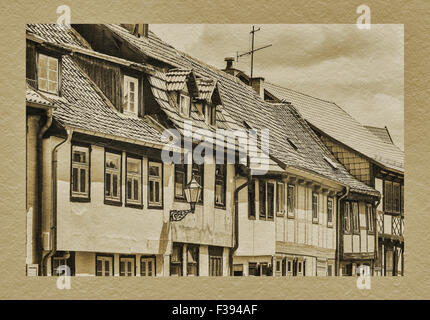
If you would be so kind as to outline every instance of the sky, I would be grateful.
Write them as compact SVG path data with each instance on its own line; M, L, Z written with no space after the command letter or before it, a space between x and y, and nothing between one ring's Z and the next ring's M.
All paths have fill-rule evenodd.
M293 25L254 25L261 30L255 33L255 48L271 44L271 47L257 51L254 55L254 77L259 76L264 77L266 81L323 99L335 102L362 124L380 127L387 126L395 144L404 150L404 101L403 97L404 81L404 34L403 25L372 25L370 30L359 29L354 25L314 25L297 24ZM251 47L250 31L253 25L237 24L210 24L178 25L168 24L158 25L154 24L149 27L162 39L176 48L220 69L225 67L224 57L236 57L237 52L241 53L249 51ZM233 63L236 68L250 74L250 56L243 56Z

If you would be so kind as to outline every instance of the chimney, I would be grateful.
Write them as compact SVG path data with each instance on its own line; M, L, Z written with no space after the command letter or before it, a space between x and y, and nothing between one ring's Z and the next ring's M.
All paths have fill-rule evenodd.
M235 69L233 67L234 57L227 57L224 59L226 62L226 67L223 71L229 74L234 75L235 75Z
M251 79L251 85L252 87L263 100L264 100L264 78L262 77L255 77Z
M148 36L148 31L149 29L148 24L121 24L122 28L123 27L133 34L138 37L143 37L147 38Z

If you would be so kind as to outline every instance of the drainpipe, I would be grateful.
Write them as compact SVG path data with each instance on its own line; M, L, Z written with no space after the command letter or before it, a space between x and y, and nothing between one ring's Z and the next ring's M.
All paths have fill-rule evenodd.
M36 148L37 156L37 209L35 225L36 225L36 259L37 259L36 263L41 263L42 251L42 201L43 179L43 155L42 146L43 136L52 124L53 116L53 112L50 108L47 112L47 118L45 123L40 129L37 138L37 150ZM39 276L41 273L41 268L39 268ZM33 263L36 261L32 261Z
M342 200L348 196L350 192L350 187L346 185L346 190L344 194L338 198L337 211L337 215L336 222L337 226L336 231L336 256L335 275L339 277L340 261L340 232L341 226L340 215L340 211L341 205L340 207L341 200Z
M67 142L70 142L72 135L72 130L68 128L66 139L56 145L52 151L51 166L51 207L50 230L51 250L43 257L42 261L43 275L47 276L47 263L48 259L52 257L56 252L57 238L57 152L60 147Z
M238 195L241 190L249 185L251 181L251 177L250 168L247 177L247 182L244 183L234 190L234 196L234 245L232 249L230 251L230 258L229 256L230 264L230 275L233 276L233 258L234 254L238 248L239 244L239 213L238 206L239 204L238 199Z

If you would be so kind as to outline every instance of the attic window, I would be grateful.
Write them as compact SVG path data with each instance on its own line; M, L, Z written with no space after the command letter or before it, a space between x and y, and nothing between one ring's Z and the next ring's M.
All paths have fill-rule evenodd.
M38 54L38 88L39 90L51 93L58 94L58 88L59 76L58 67L59 69L58 63L58 59L42 54Z
M336 163L332 160L326 156L324 156L324 160L334 169L335 169L335 170L339 168L337 163Z
M181 115L185 117L189 117L190 115L190 97L186 95L182 94L180 94L180 100L179 111Z
M133 114L137 115L138 113L138 80L139 79L128 76L124 76L124 87L123 112L126 113Z
M293 149L297 151L298 149L298 148L288 137L287 139L288 143L290 144Z

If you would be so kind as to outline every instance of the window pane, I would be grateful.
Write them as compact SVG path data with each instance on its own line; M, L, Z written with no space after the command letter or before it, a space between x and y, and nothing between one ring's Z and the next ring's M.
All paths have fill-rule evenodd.
M106 153L106 168L113 169L119 169L120 167L120 162L121 156L119 155L108 153Z
M248 188L248 199L249 217L255 218L255 180L251 180L251 182Z
M146 276L147 275L146 272L146 265L147 265L145 261L142 261L141 266L141 274L142 276Z
M264 181L260 181L259 184L259 197L260 217L262 218L266 218L266 184Z
M96 264L97 276L101 276L102 274L102 261L98 259L97 260Z
M47 80L45 80L39 79L38 84L39 89L42 90L48 90Z
M78 181L79 177L78 173L79 169L77 168L72 168L72 191L77 192L78 192L79 188L78 190L79 185Z
M134 195L133 199L135 200L139 200L139 183L137 179L133 179L133 188L134 186L133 195Z
M133 94L134 94L135 88L135 83L130 81L129 83L130 93ZM133 98L132 99L133 101Z
M312 207L313 219L316 220L318 219L318 194L313 194L312 197Z
M152 262L150 261L147 262L148 270L148 276L152 276Z
M48 81L48 91L52 92L56 92L57 90L57 84L56 82Z
M54 58L50 58L48 61L49 70L57 71L55 70L57 70L58 60Z
M160 202L160 188L159 190L160 185L159 182L156 181L155 184L155 202Z
M112 185L113 189L112 194L114 197L118 197L118 177L115 173L115 175L112 175L113 181L113 187Z
M268 199L267 197L268 214L268 218L273 218L274 216L274 184L272 183L268 183L267 186L267 193Z
M105 275L108 276L110 275L110 264L109 260L106 260L105 263Z
M82 163L87 163L86 154L86 152L84 151L77 150L73 150L73 162ZM74 149L76 148L78 147L74 147Z
M80 192L86 192L86 170L84 169L80 169Z
M132 198L132 182L131 178L128 178L127 181L127 199L131 200Z
M49 75L48 80L52 81L55 85L57 81L57 72L55 71L50 70L48 74Z
M105 191L107 196L110 196L111 194L111 174L107 173L106 172L105 181Z
M159 172L160 167L156 166L150 166L149 169L149 175L154 176L160 177L158 176L160 176L160 172Z

